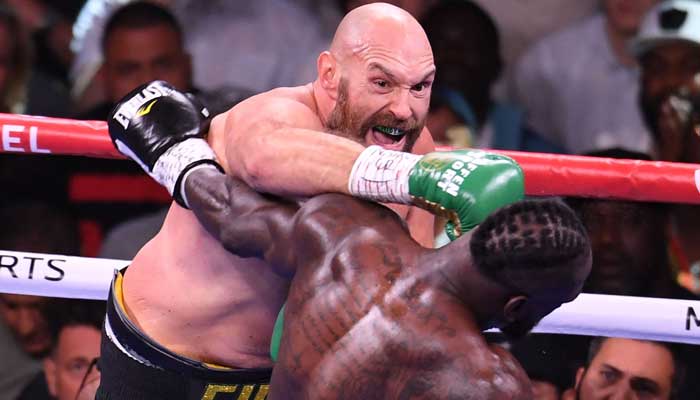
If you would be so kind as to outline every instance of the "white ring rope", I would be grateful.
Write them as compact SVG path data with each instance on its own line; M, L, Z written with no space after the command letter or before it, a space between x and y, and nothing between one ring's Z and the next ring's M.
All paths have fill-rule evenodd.
M0 250L0 293L24 294L40 296L103 300L107 299L110 285L115 270L125 267L130 261L69 256L49 254L8 251Z
M565 304L544 318L532 332L547 333L621 337L683 343L700 344L700 301L586 294L581 294L573 302ZM115 270L125 267L131 261L68 256L0 250L0 293L5 293L88 299L106 299Z

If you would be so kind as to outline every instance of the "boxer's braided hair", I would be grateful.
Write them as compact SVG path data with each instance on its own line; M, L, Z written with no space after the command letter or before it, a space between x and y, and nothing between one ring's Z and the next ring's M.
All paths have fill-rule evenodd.
M555 285L573 280L572 262L590 253L590 245L586 230L574 212L559 199L545 199L541 200L524 200L499 209L488 217L476 229L470 243L470 247L475 264L484 275L504 284L524 291L537 286Z

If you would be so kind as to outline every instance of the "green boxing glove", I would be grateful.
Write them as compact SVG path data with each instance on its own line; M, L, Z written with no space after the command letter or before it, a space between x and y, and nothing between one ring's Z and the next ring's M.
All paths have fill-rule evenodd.
M456 151L430 153L421 158L411 170L408 185L413 204L430 211L439 216L447 218L446 232L451 241L472 229L497 209L524 198L524 179L522 170L516 162L510 158L499 154L473 150L454 150Z
M349 190L352 195L376 201L393 203L412 204L430 211L434 214L448 219L446 231L451 241L472 229L498 208L522 199L524 195L524 179L522 170L514 160L506 156L479 150L460 150L441 152L433 152L422 156L382 149L377 146L370 146L357 159L350 176Z

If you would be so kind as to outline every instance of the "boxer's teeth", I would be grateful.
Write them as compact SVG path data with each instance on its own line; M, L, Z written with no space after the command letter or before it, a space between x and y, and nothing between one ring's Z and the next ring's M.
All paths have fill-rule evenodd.
M406 133L404 131L398 128L381 126L375 126L374 129L382 133L393 136L402 136Z

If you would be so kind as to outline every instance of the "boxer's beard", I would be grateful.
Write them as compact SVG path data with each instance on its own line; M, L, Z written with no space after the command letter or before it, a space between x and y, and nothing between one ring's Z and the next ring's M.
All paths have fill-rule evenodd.
M365 144L365 137L368 131L374 127L379 125L389 127L399 128L405 132L406 139L402 151L409 152L413 147L425 124L425 119L419 121L413 116L406 120L401 120L394 117L391 113L381 110L364 119L360 113L354 111L354 108L349 99L348 82L345 78L341 78L338 90L338 98L335 106L329 115L326 126L331 133Z

